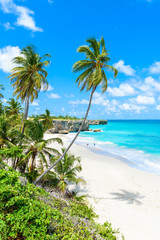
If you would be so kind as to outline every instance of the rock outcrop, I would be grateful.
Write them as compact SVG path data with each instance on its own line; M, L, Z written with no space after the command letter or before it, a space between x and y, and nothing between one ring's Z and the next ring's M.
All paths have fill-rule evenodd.
M89 125L106 125L107 124L107 120L87 120L89 123Z
M83 120L55 120L51 121L53 122L53 128L48 131L51 133L55 133L66 134L70 132L77 132L79 129L81 125ZM107 121L105 120L86 120L86 121L81 131L89 131L89 125L103 125L107 124Z

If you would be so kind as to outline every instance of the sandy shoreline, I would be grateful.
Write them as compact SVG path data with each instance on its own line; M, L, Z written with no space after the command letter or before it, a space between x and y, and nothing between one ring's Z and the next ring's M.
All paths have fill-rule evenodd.
M80 156L82 161L82 171L79 175L84 178L88 185L79 187L80 193L89 195L88 199L94 208L95 212L99 215L99 222L102 223L107 220L112 223L112 226L119 229L123 233L126 240L152 240L160 238L160 176L159 176L130 167L125 163L117 159L95 153L86 147L75 144L71 147L71 152L77 156ZM64 146L68 146L70 139L68 139L67 135L52 135L50 134L45 136L48 138L60 136L64 142Z

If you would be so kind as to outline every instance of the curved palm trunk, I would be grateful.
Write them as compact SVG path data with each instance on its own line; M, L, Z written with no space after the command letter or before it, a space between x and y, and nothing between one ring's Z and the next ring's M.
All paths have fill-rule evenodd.
M26 120L28 116L29 104L29 97L27 97L25 103L25 108L22 122L21 132L24 133L25 120Z
M92 100L93 94L96 88L94 87L93 87L90 97L89 103L85 117L77 133L69 145L59 159L53 164L43 173L38 177L34 183L34 184L38 184L36 183L48 172L62 159L71 147L75 141L84 125L85 122L87 118L90 108Z

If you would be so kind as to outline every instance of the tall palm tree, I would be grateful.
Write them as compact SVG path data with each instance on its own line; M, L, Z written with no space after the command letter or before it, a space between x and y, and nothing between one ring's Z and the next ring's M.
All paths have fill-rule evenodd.
M49 129L53 127L52 118L50 114L50 112L47 108L44 115L43 113L40 117L40 119L41 119L43 124L46 129Z
M23 146L24 150L25 157L20 161L18 165L25 165L25 166L29 165L29 172L36 170L36 165L40 165L42 169L44 163L47 168L48 166L48 165L46 157L50 157L51 158L53 154L56 155L60 155L58 151L54 148L49 147L48 144L54 142L58 142L56 143L62 144L62 140L59 138L44 139L44 134L46 130L43 126L42 122L41 122L36 119L33 121L27 121L25 131L25 138Z
M19 66L13 68L11 72L10 78L13 88L15 89L13 95L17 95L17 99L21 99L25 103L25 107L23 120L22 127L22 132L24 132L24 123L25 119L27 119L29 107L29 102L33 102L34 98L38 98L38 94L43 87L43 90L47 90L48 86L48 82L47 82L46 78L48 74L46 70L44 68L51 62L45 59L51 56L49 54L45 54L45 55L41 57L36 51L35 47L31 45L26 47L21 50L21 56L18 56L13 59L13 63Z
M2 84L0 84L0 90L4 90L4 88ZM3 98L4 97L2 93L0 93L0 98Z
M40 176L39 176L35 182L36 183L49 171L61 160L70 148L78 136L83 126L88 115L94 93L96 89L99 85L101 85L102 93L104 93L107 89L107 78L105 72L105 70L110 70L114 72L114 77L116 77L118 73L118 70L112 66L108 65L108 63L110 60L108 51L106 50L104 38L102 37L100 41L97 41L94 37L86 40L87 44L89 45L80 46L77 50L77 52L83 53L87 56L85 60L81 60L77 62L73 65L73 72L78 72L83 71L79 76L76 81L76 82L80 88L81 86L81 92L84 88L87 91L91 90L91 93L88 107L86 113L86 114L80 127L79 130L65 151L59 159L52 165Z

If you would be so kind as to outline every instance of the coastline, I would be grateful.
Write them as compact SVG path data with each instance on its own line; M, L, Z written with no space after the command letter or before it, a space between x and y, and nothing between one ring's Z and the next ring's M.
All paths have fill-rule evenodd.
M82 171L79 175L84 178L86 182L86 186L82 185L78 187L79 194L88 194L88 200L93 207L95 211L99 216L98 222L102 223L107 221L111 222L114 228L119 228L120 232L124 234L125 240L147 240L156 239L160 234L159 221L160 223L160 201L159 203L160 195L160 176L131 167L121 160L108 156L102 155L78 144L74 144L71 149L71 152L77 156L80 156L82 161ZM70 139L66 135L52 134L47 134L45 138L60 137L64 140L64 146L68 146Z

